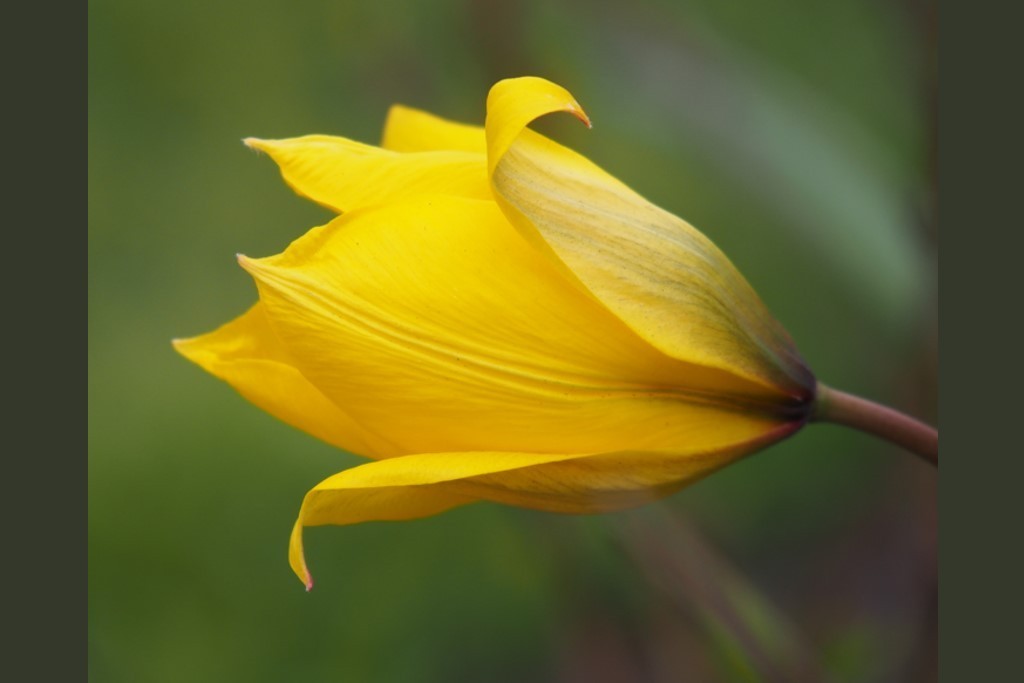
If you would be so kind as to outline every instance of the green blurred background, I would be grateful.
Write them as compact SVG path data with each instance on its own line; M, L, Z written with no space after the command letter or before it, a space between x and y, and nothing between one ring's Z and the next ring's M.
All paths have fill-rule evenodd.
M376 143L389 104L400 102L479 124L488 87L502 77L530 74L548 77L570 89L595 120L592 132L555 119L538 126L707 233L733 260L792 334L811 367L827 383L887 402L933 422L937 421L937 330L933 169L934 7L928 2L782 0L778 2L479 2L467 0L346 2L93 0L89 5L89 670L93 681L610 681L747 680L924 681L936 678L936 473L904 452L838 427L815 426L646 510L599 517L562 517L480 503L417 522L311 529L307 543L318 586L307 595L285 562L288 534L304 492L323 477L360 462L276 421L173 352L169 339L210 330L249 307L256 291L233 254L270 255L328 215L290 193L270 161L243 148L241 138L330 133Z

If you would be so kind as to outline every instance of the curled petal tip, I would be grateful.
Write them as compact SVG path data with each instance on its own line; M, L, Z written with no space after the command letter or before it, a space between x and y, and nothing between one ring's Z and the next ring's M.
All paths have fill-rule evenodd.
M541 116L558 112L570 113L590 129L592 124L588 115L568 90L546 79L529 76L502 80L495 84L487 94L487 116L485 126L488 148L488 170L492 175L498 163L524 128Z
M306 592L310 592L312 590L313 586L313 581L311 576L307 576L305 583L305 586Z
M574 101L568 105L567 111L577 118L589 129L593 129L592 121L579 104Z

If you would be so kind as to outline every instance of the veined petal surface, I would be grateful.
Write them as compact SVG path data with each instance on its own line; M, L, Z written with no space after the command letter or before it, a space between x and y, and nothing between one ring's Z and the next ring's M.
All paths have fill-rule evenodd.
M290 355L270 327L262 305L257 303L244 314L212 332L192 338L173 340L176 350L215 376L227 382L247 399L262 409L291 425L344 450L370 457L394 451L386 441L368 432L308 381L294 365Z
M488 101L486 132L492 186L498 203L528 241L559 260L585 289L648 342L672 357L720 369L756 382L800 406L813 393L814 381L788 335L767 310L755 292L714 244L688 223L650 203L582 156L526 128L530 121L545 114L564 110L586 121L581 108L567 91L543 79L524 78L501 81L492 88Z
M795 429L795 425L785 425L748 442L715 451L644 452L626 451L582 454L511 452L465 452L418 454L368 464L346 470L321 482L306 495L292 532L289 551L290 565L309 590L313 581L304 558L302 528L327 524L340 525L379 520L405 520L429 516L470 502L485 500L551 512L570 513L594 513L629 508L659 499L750 452L779 439Z
M246 139L245 143L252 148L265 152L278 164L283 178L297 193L339 213L360 207L422 194L448 194L489 200L491 193L486 174L484 154L477 152L453 151L429 151L400 153L338 137L322 135L310 135L296 138L278 140Z
M566 279L510 226L494 203L437 195L351 212L297 240L280 256L241 262L255 278L271 325L305 377L369 431L383 435L402 453L499 450L545 453L689 448L703 452L745 442L775 428L781 419L756 402L757 385L724 372L672 359L652 347Z

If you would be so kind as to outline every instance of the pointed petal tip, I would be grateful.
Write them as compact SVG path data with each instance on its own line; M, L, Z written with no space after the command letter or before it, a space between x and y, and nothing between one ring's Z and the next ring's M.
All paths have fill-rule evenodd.
M242 139L243 144L249 148L259 152L265 152L268 145L268 141L254 137L247 137Z
M203 367L209 369L208 364L211 359L209 351L204 342L208 335L199 335L195 337L185 338L175 338L171 340L171 344L174 350L186 359Z
M273 261L274 257L258 258L252 258L240 253L236 254L236 260L240 267L252 276L258 278L260 274L266 273L269 269L273 268Z
M175 338L171 340L171 345L176 352L188 360L201 366L208 369L208 364L212 359L208 344L209 338L211 333L185 338Z
M589 129L593 129L592 121L579 104L575 100L567 106L567 111L581 121Z
M171 340L171 344L174 350L190 360L194 360L197 352L196 341L197 337L192 337L188 338L174 338Z
M239 266L249 274L255 278L262 269L259 264L260 259L256 259L248 257L244 254L238 253L236 256L236 260Z
M244 254L238 253L236 256L236 260L239 266L249 274L255 278L258 278L258 274L264 270L259 266L260 259L256 259L248 257Z

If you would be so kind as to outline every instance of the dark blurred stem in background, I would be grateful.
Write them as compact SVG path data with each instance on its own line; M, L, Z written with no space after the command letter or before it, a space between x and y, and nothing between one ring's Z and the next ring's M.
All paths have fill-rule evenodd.
M938 467L938 434L935 428L886 406L831 388L819 383L815 410L812 420L841 424L882 438L909 450Z
M829 678L814 654L813 649L785 616L725 557L706 541L698 530L661 505L652 505L634 513L614 517L618 540L654 588L660 591L673 607L693 617L706 628L712 641L728 641L734 651L740 653L759 680L774 683L828 682Z

